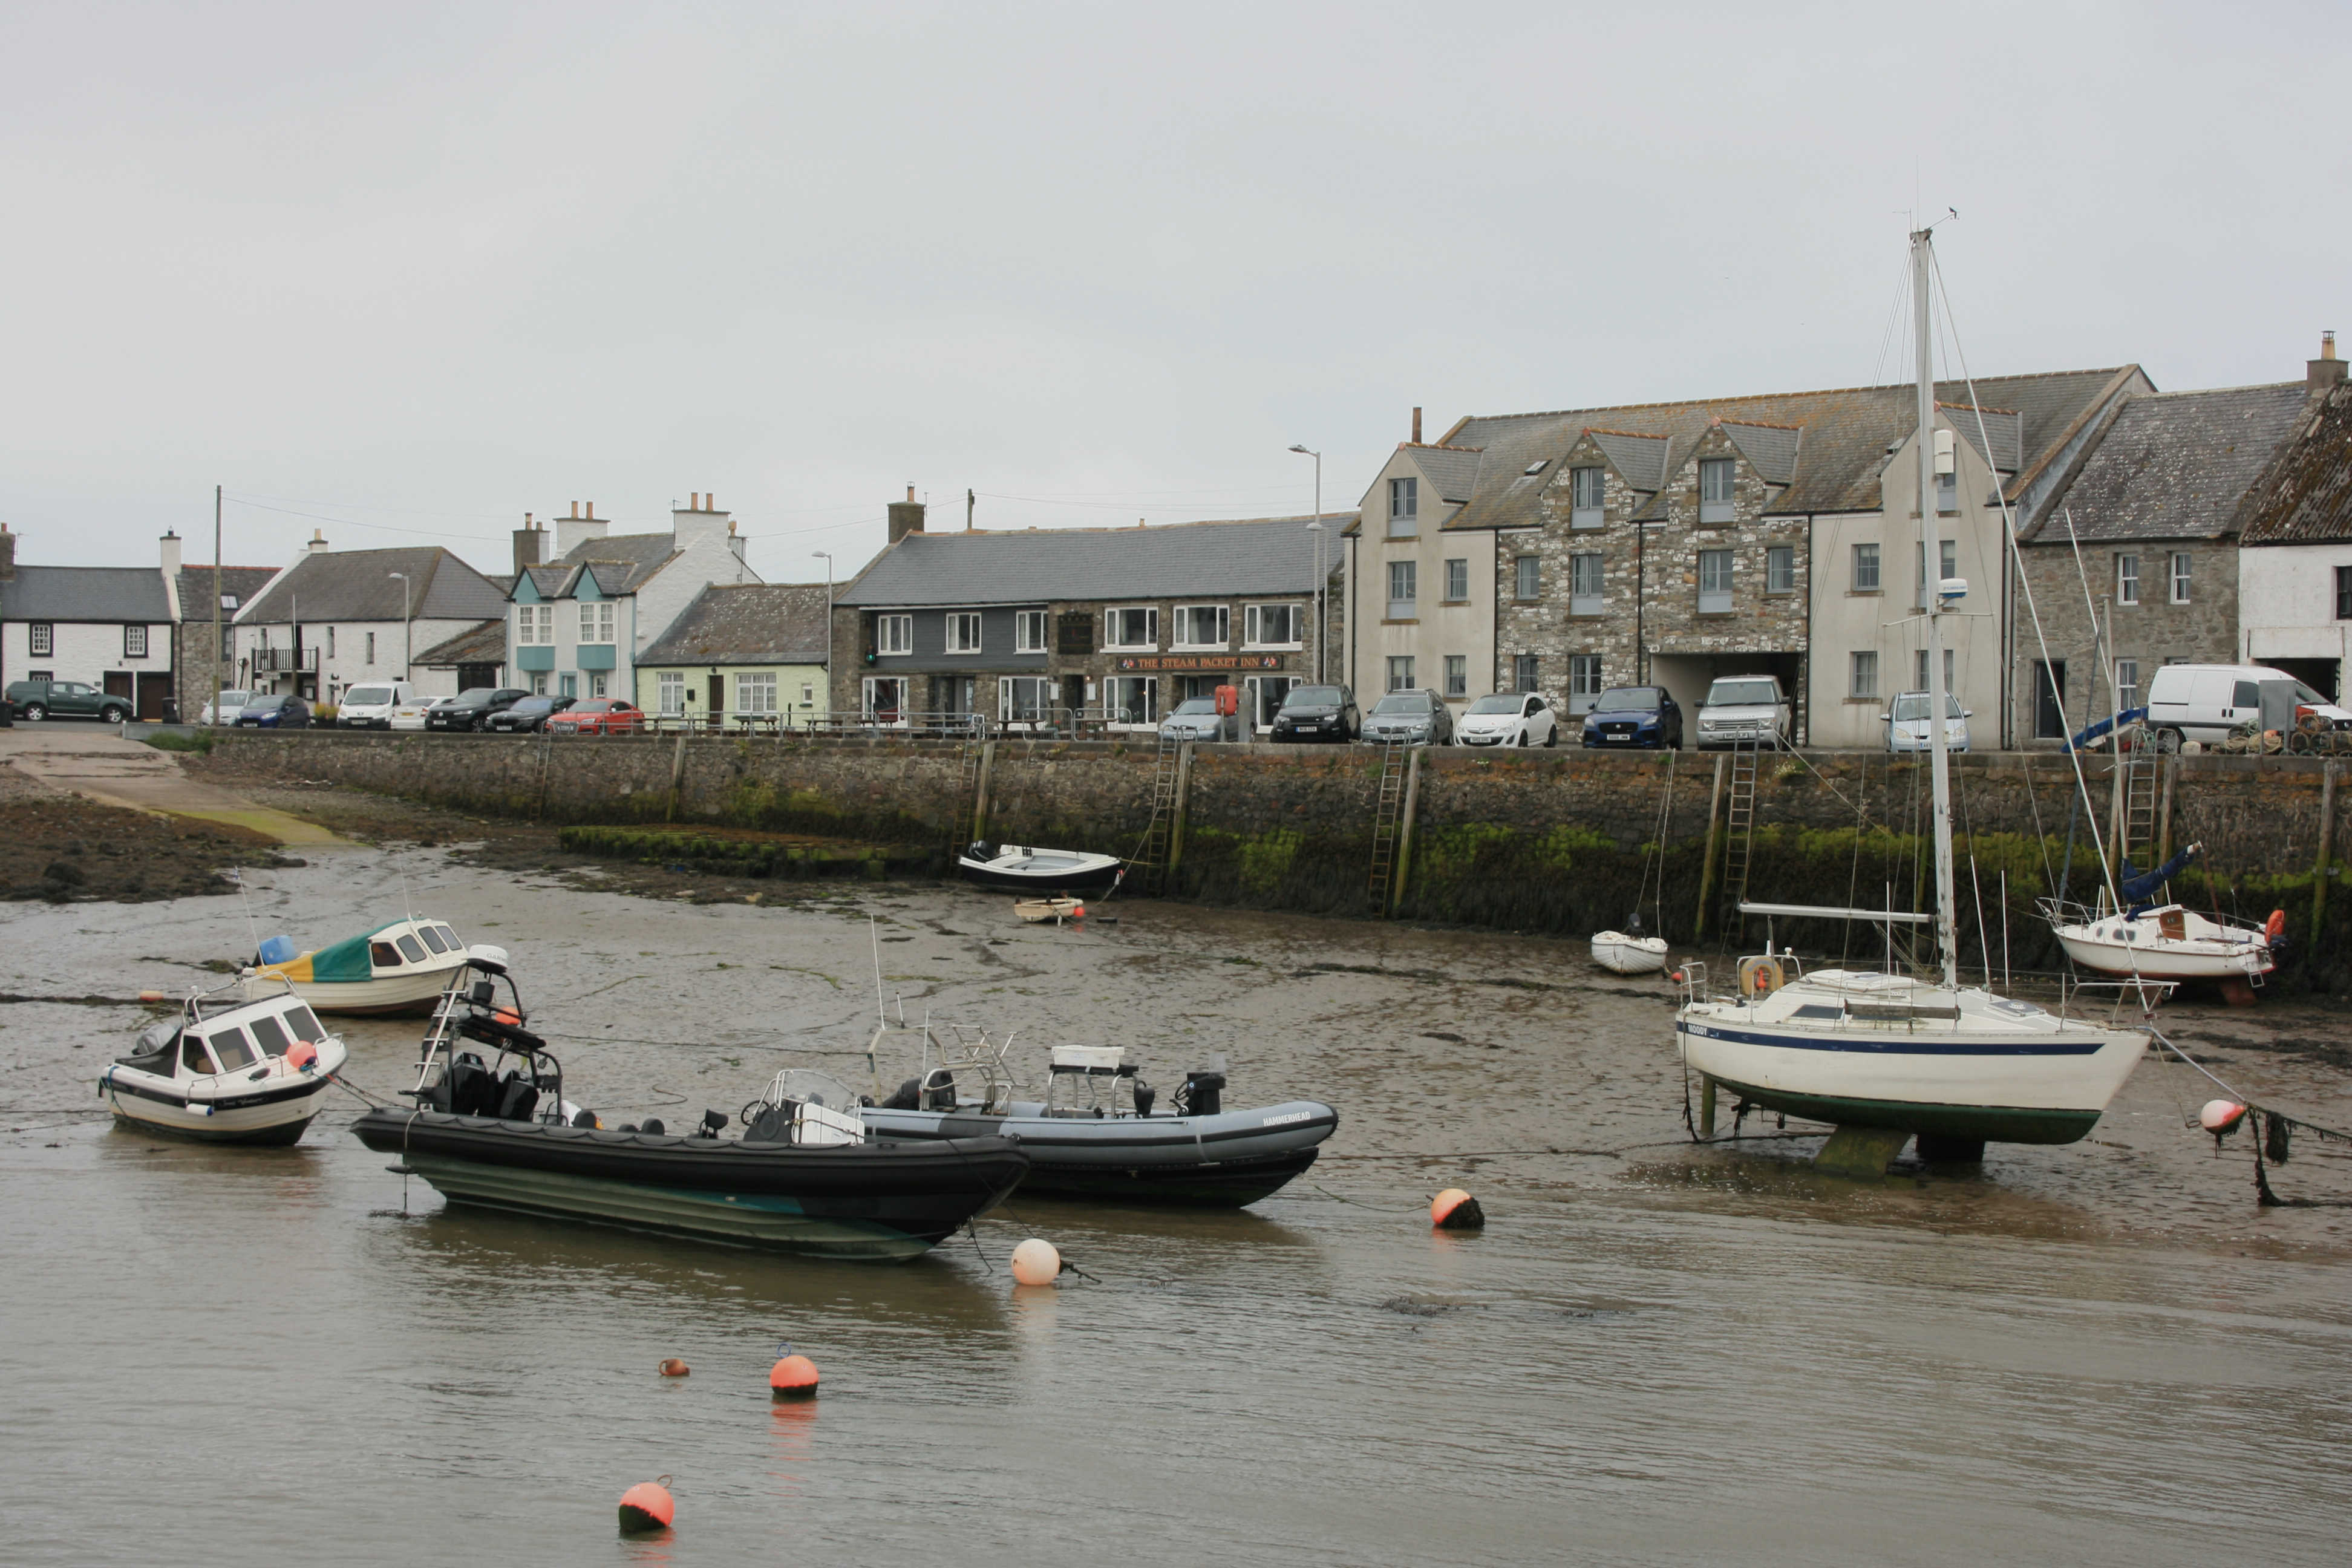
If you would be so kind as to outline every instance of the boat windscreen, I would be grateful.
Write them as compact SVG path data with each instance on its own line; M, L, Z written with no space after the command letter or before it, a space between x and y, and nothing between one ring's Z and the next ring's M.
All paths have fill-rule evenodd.
M402 953L413 963L420 963L426 961L427 955L424 948L414 935L404 934L397 938L397 945Z
M849 1086L833 1075L817 1069L793 1068L781 1071L771 1085L770 1102L779 1104L786 1099L820 1105L827 1109L855 1114L858 1109L857 1095Z
M326 1034L313 1012L306 1005L298 1005L288 1010L283 1016L295 1039L314 1044L325 1040Z
M282 1056L289 1047L291 1043L278 1017L268 1014L249 1019L247 1026L263 1057Z
M419 924L416 931L430 950L436 954L446 952L450 950L437 929L431 925Z
M250 1065L257 1059L257 1056L244 1030L235 1026L215 1026L206 1037L223 1072L232 1072Z

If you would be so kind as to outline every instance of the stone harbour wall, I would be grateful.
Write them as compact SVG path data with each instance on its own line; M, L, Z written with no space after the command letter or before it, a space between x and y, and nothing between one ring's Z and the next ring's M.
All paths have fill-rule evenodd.
M842 837L946 851L970 836L975 801L966 775L985 778L984 832L989 838L1132 856L1149 826L1157 753L1150 744L1003 741L984 748L907 741L641 737L548 741L536 737L237 731L221 736L205 767L245 776L334 782L476 814L571 824L702 824ZM1421 753L1401 918L1572 934L1621 926L1638 905L1646 929L1706 950L1723 937L1716 907L1724 851L1717 755L1437 749ZM1193 747L1170 894L1203 902L1349 915L1377 912L1368 882L1381 753L1367 747ZM2352 990L2352 894L2337 886L2352 792L2316 758L2199 756L2170 759L2169 842L2202 842L2207 854L2172 889L2189 906L2261 921L2284 908L2294 956L2273 984ZM1932 895L1927 763L1863 752L1761 758L1748 896L1777 902L1917 908ZM2056 968L2058 953L2032 910L2065 870L2074 781L2063 756L1979 752L1953 761L1963 943L1974 967L1987 950L2019 972ZM1782 922L1774 934L1804 949L1863 954L1864 928ZM2087 821L2075 810L2069 894L2087 901L2098 883ZM2100 821L2110 816L2108 762L2084 759ZM2336 819L2322 866L2323 798Z

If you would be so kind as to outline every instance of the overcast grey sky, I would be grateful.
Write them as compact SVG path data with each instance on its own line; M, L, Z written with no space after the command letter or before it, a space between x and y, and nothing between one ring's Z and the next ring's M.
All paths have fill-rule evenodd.
M212 486L226 485L228 559L278 564L319 526L338 548L443 541L494 571L520 517L581 501L646 529L699 489L736 513L771 581L821 579L827 548L848 574L882 542L881 506L911 481L950 527L974 488L982 527L1094 525L1307 510L1312 473L1291 442L1324 448L1326 506L1352 506L1420 403L1433 439L1460 415L1859 384L1908 374L1887 342L1910 209L1960 211L1938 238L1965 350L1979 374L2141 363L2166 389L2299 377L2323 327L2351 327L2345 101L2352 5L2254 6L899 5L66 5L0 7L1 509L27 562L144 562L167 526L209 560Z

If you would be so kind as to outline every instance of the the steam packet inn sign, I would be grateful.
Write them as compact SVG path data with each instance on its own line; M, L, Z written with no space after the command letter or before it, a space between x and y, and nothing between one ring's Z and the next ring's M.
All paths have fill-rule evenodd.
M1113 529L923 531L921 502L891 505L893 542L835 597L833 645L836 712L858 712L876 724L908 723L921 714L980 715L1011 729L1094 720L1117 730L1150 731L1173 707L1230 685L1242 689L1242 710L1262 733L1291 689L1318 668L1316 520L1313 516ZM1322 520L1334 534L1355 520L1351 512Z

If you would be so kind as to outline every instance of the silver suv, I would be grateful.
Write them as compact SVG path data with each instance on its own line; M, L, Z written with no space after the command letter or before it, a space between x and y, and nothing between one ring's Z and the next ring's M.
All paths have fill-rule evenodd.
M1783 750L1789 745L1792 728L1792 708L1775 677L1764 673L1718 678L1711 686L1698 712L1696 742L1698 750L1727 749L1742 743Z

